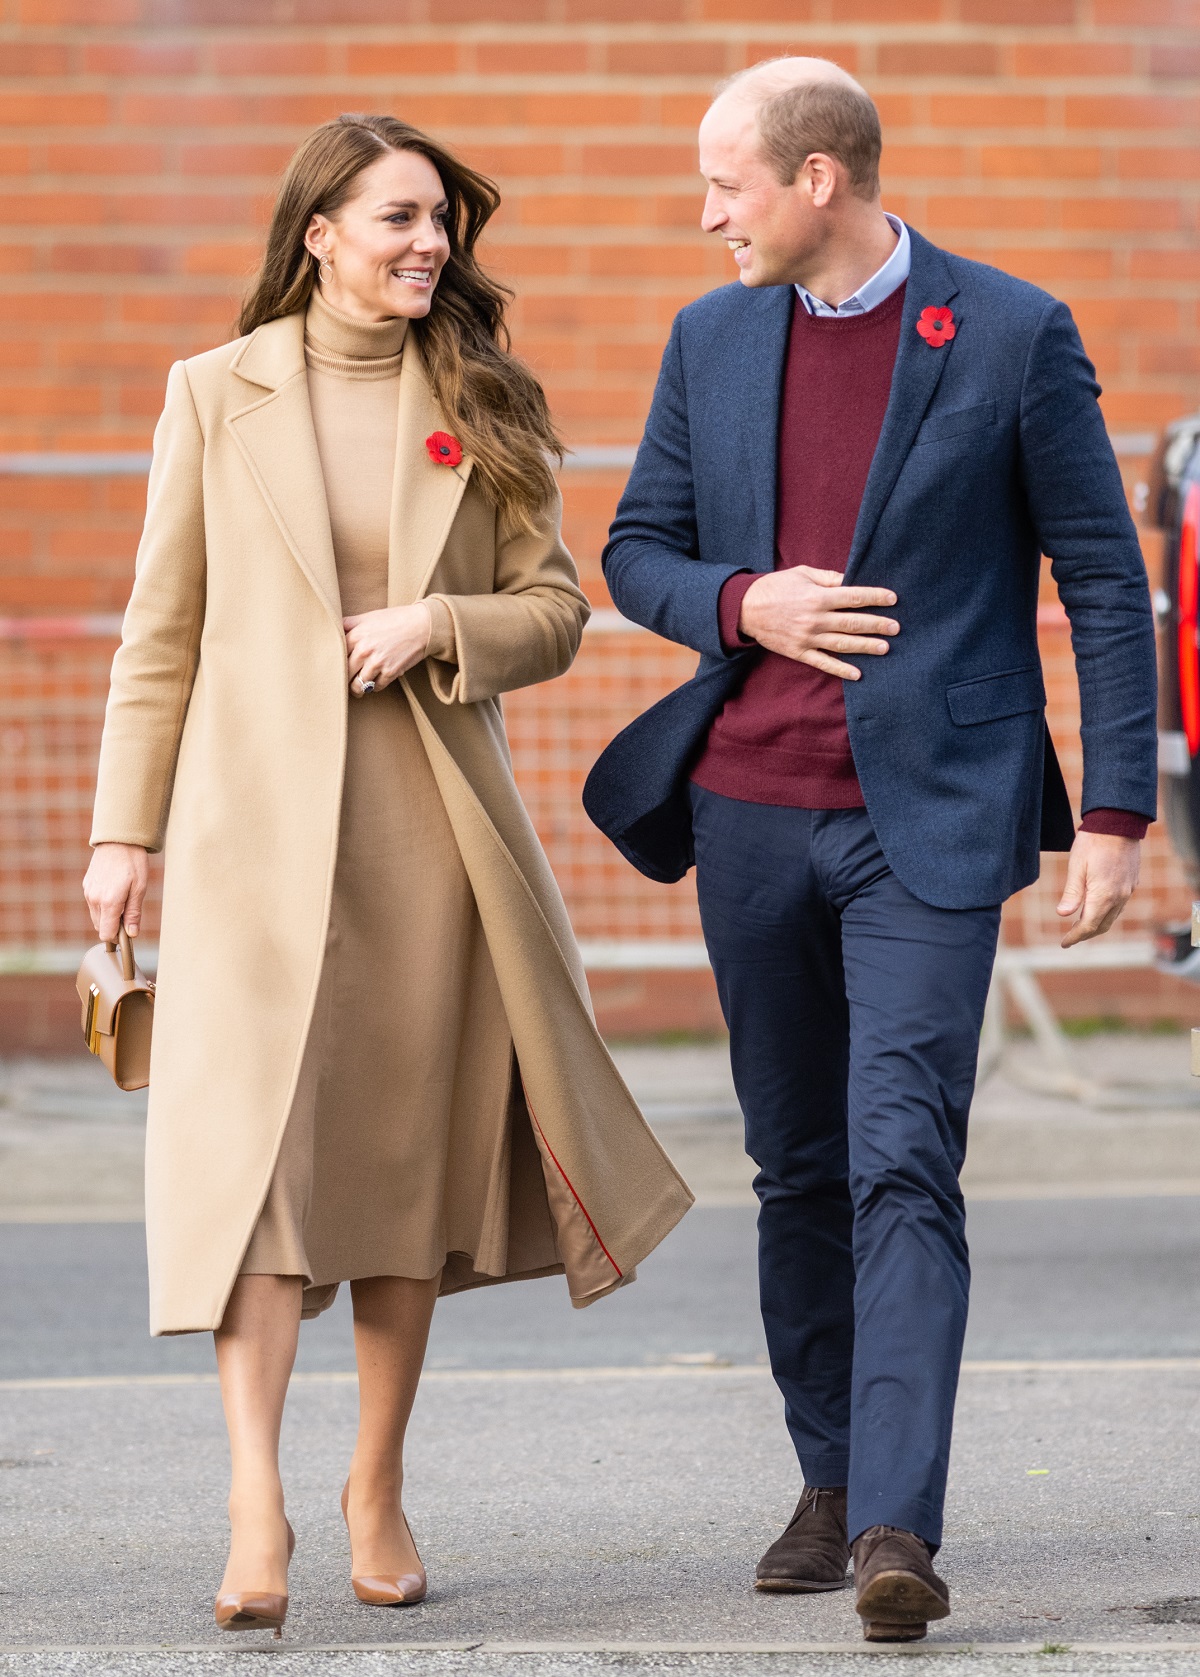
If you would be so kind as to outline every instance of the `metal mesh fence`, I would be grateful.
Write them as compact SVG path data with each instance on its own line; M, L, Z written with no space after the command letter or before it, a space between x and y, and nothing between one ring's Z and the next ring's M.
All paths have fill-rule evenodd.
M31 955L39 965L66 964L91 935L79 885L86 862L95 766L115 635L106 621L99 633L84 620L0 624L0 948L10 969ZM694 943L700 934L692 879L668 888L641 878L591 825L580 806L580 791L588 769L607 741L636 715L690 675L695 655L600 613L571 672L557 682L510 695L505 707L517 779L560 883L580 938L637 944ZM1145 847L1143 884L1121 923L1123 936L1144 936L1163 920L1186 917L1192 891L1159 826ZM1074 678L1066 629L1051 619L1042 630L1051 717L1076 808L1080 770ZM1065 859L1046 857L1042 881L1012 900L1006 911L1006 940L1011 944L1055 944L1061 934L1054 910L1065 872ZM151 940L157 934L160 869L154 867L144 935Z
M36 635L11 630L0 642L0 944L14 961L27 952L45 959L56 949L75 949L90 939L90 925L79 886L86 863L97 754L115 637L59 635L49 623ZM149 936L157 935L158 879L156 875L146 931Z
M605 745L633 718L690 676L696 665L695 654L652 635L627 628L605 629L603 621L587 634L574 668L556 683L510 695L504 705L517 780L565 896L578 936L588 939L654 940L699 939L700 927L692 878L670 887L657 884L638 874L588 820L579 797L587 772Z

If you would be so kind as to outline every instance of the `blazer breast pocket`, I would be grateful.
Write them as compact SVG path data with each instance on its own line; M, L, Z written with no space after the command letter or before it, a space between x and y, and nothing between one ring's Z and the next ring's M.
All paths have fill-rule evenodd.
M1034 665L957 684L947 688L946 697L952 721L958 726L968 726L1045 709L1046 696L1042 672L1039 666Z
M940 441L983 429L994 424L996 417L995 399L959 409L931 414L926 418L917 431L914 446Z

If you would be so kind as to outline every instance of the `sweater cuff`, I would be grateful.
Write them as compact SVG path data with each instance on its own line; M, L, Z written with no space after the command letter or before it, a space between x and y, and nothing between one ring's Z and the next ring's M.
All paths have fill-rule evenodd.
M1085 812L1080 825L1081 831L1141 841L1145 837L1149 824L1148 818L1136 813L1118 809L1098 808Z
M738 627L742 603L748 589L758 578L760 573L752 571L738 571L730 576L721 587L718 598L718 627L723 648L728 653L734 653L757 644L753 639L743 635Z
M437 596L429 596L423 602L430 611L432 622L430 637L425 656L449 663L457 663L457 652L456 637L453 617L445 600Z

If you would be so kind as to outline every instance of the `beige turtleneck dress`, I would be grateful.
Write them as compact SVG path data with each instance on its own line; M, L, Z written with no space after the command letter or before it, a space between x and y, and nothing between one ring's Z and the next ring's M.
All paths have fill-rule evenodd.
M429 1278L449 1267L498 1276L506 1266L513 1045L478 911L430 765L402 689L395 683L363 699L348 693L347 755L331 916L320 985L301 1073L268 1196L243 1261L242 1272L304 1276L304 1313L310 1316L329 1306L340 1281L382 1275ZM388 543L405 320L366 325L337 314L315 293L306 320L307 376L344 616L386 607ZM431 654L454 661L453 626L447 607L435 600Z

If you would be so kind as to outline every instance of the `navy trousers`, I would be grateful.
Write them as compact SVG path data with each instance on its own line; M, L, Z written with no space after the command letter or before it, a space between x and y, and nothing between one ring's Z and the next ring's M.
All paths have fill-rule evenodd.
M960 911L931 907L913 896L889 869L865 810L811 811L740 802L692 785L701 921L730 1035L735 1086L745 1119L747 1150L758 1168L760 1295L770 1361L807 1485L847 1487L850 1537L876 1524L899 1526L939 1546L954 1405L968 1303L969 1267L960 1181L984 1009L998 935L1000 907Z

